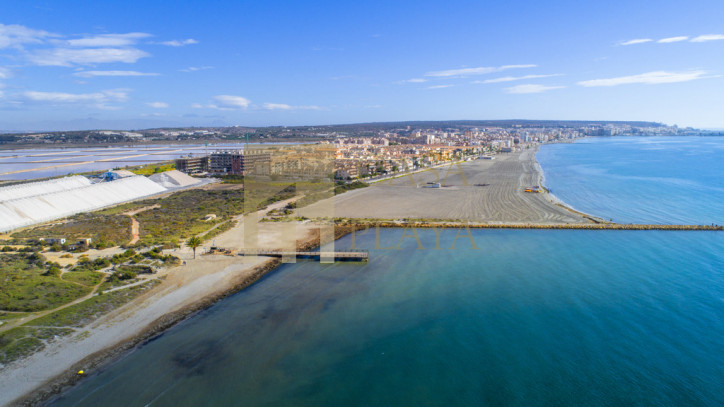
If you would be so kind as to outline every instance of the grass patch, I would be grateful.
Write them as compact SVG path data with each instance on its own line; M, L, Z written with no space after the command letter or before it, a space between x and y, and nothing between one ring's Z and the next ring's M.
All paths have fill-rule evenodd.
M202 241L206 241L213 238L222 233L236 226L238 222L235 220L230 220L222 223L212 230L211 230L204 234L200 237Z
M206 232L215 225L230 221L234 216L242 214L247 210L256 210L278 201L290 198L296 195L298 189L307 193L319 190L318 184L328 189L331 183L297 182L256 182L245 180L243 185L230 185L222 189L195 189L176 192L163 198L155 198L123 204L95 212L76 215L64 223L41 226L15 233L12 238L23 239L32 239L52 237L65 238L70 242L89 237L93 239L92 247L101 248L124 245L131 239L131 219L122 213L158 204L160 207L138 213L135 217L140 225L140 239L136 246L162 245L166 247L175 247L190 237ZM216 218L210 222L202 219L209 214L215 214ZM233 226L223 225L219 233ZM246 197L244 189L251 190ZM245 199L249 200L245 207Z
M4 321L9 320L25 317L25 316L30 315L30 313L18 312L1 312L0 310L0 321Z
M216 174L218 175L214 175L214 177L219 179L225 184L243 184L244 182L244 176L242 175L230 175L232 174L224 175L220 175Z
M43 349L47 343L54 341L58 337L63 336L73 332L73 329L65 328L45 328L23 327L19 327L0 333L0 365L9 363Z
M111 289L135 283L141 280L137 278L126 279L122 279L117 275L111 275L107 280L103 282L99 288L99 292L104 292Z
M158 245L175 246L185 239L203 232L216 224L243 212L243 192L240 188L231 190L190 190L177 193L158 201L160 208L139 213L136 218L140 224L141 245ZM217 218L209 223L202 218L208 214L215 214Z
M66 222L58 224L44 225L12 234L13 238L27 238L31 239L44 238L65 238L70 244L84 238L92 238L92 247L101 248L117 246L127 243L131 238L131 221L129 217L119 214L106 213L102 211L98 212L80 214L73 216Z
M70 271L63 274L62 277L63 280L80 284L85 285L83 286L93 287L100 283L104 276L102 273L94 271L88 270L81 271Z
M18 311L31 312L54 308L72 301L89 293L91 288L77 285L70 282L64 281L55 275L45 275L47 271L43 260L32 259L34 255L14 254L0 254L0 309L8 311Z
M147 176L157 173L163 172L176 169L175 162L163 162L165 163L151 164L130 169L130 171L138 175L142 175Z
M160 283L157 279L148 283L116 291L95 296L85 301L52 313L32 321L26 324L32 326L67 327L81 327L93 321L102 315L115 309L137 297L151 288Z
M158 203L161 207L136 214L136 218L140 224L141 245L157 245L174 246L191 237L207 231L216 224L230 221L234 216L244 213L245 205L244 189L239 188L218 190L206 190L198 189L179 192L159 200L149 201L144 204ZM295 195L295 189L287 185L272 185L268 183L260 183L254 190L253 196L256 200L252 208L258 208L280 200L287 199ZM212 221L204 221L203 217L209 214L215 214L216 218Z
M358 189L368 187L369 184L359 181L355 181L350 183L338 182L334 189L334 194L337 195L341 194L350 190Z

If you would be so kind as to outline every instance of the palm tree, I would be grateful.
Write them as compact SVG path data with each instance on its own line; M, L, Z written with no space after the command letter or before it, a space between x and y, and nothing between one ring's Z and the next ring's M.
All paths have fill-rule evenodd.
M193 250L194 258L195 260L195 254L197 246L198 248L202 243L202 241L200 237L196 236L193 236L187 240L186 243L187 246L192 248Z

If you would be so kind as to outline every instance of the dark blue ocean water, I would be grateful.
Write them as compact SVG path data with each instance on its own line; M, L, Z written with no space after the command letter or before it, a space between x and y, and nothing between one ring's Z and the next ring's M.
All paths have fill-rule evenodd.
M583 139L571 144L551 144L542 146L537 156L545 175L545 183L552 193L572 207L584 212L622 223L701 224L724 224L724 137L613 137Z
M456 238L457 230L442 230L438 241L433 230L419 230L421 250L415 238L404 238L398 250L373 247L397 247L404 231L389 229L355 236L356 246L373 249L367 265L343 263L324 265L309 261L280 267L255 285L198 314L100 372L94 372L52 405L62 406L256 406L263 405L318 406L464 405L485 406L724 406L724 232L525 230L473 230L474 250L470 238ZM338 240L338 248L350 247L352 236Z

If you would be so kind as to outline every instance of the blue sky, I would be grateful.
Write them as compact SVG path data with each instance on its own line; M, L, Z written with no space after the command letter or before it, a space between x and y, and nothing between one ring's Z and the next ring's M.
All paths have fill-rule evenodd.
M611 1L605 2L541 1L371 1L361 2L319 1L16 1L0 0L0 130L26 130L111 127L132 128L174 125L298 125L410 120L488 119L549 119L646 120L704 128L724 128L724 3L720 1Z

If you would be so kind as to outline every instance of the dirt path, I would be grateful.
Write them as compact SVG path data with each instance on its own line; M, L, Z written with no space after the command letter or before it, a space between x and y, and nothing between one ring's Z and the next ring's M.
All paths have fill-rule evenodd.
M147 283L155 278L145 278L130 284L125 285L112 288L104 291L104 293L108 293L124 289L129 288Z
M90 293L84 296L65 304L55 308L38 312L31 315L7 322L7 323L0 326L0 332L2 332L11 329L42 317L49 314L63 309L79 303L91 298L94 296L101 285L106 280L107 276L104 276L98 284L93 287ZM105 269L99 270L101 272L105 272L110 269L110 267ZM81 285L83 284L75 283Z
M136 243L137 243L140 237L139 230L139 223L133 216L129 216L132 222L131 229L132 240L127 244L132 245Z
M131 211L122 213L127 216L131 219L132 224L131 225L131 234L132 238L128 244L132 245L138 242L140 238L140 226L139 222L135 219L135 215L142 212L153 209L160 208L159 204L144 207Z
M122 214L129 216L134 216L139 213L149 210L160 208L160 204L156 204L152 205L140 208L130 211L125 212Z

